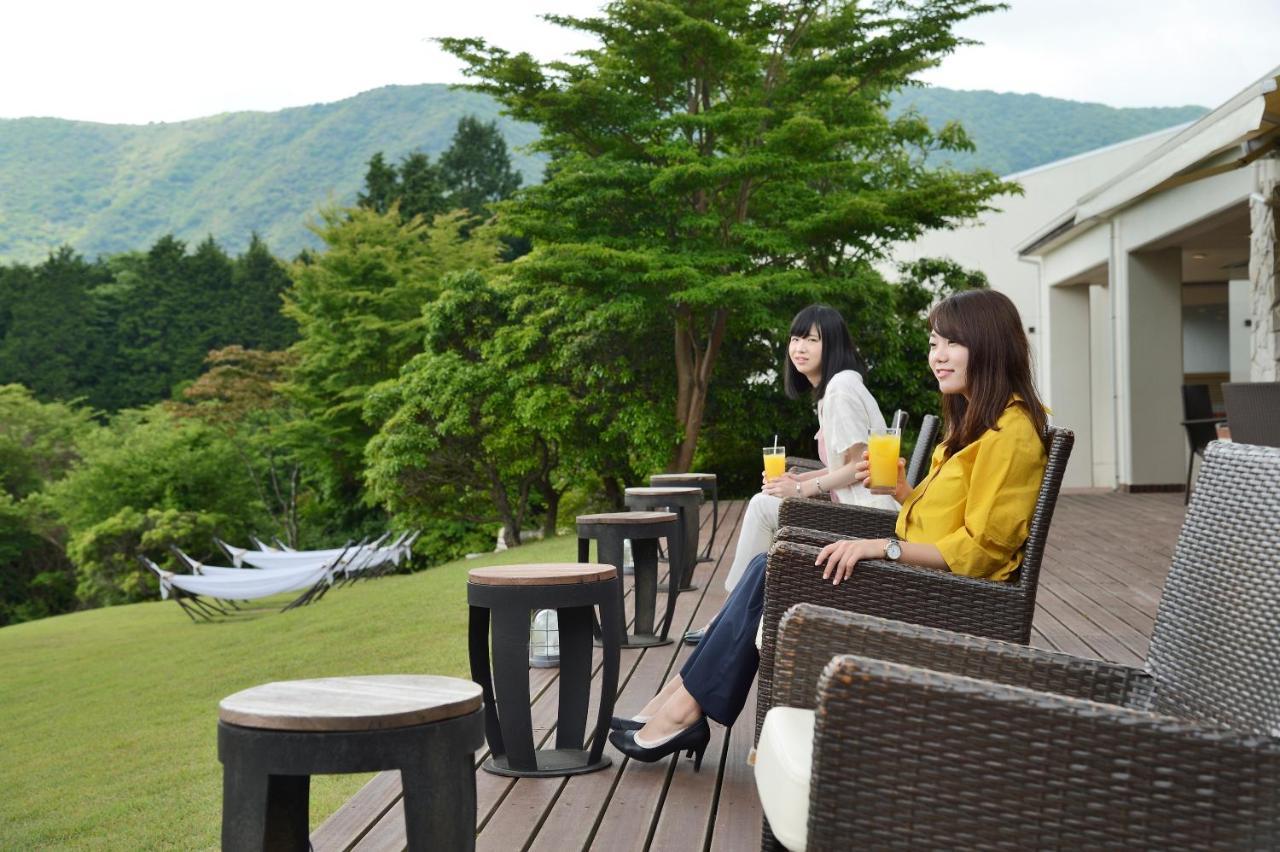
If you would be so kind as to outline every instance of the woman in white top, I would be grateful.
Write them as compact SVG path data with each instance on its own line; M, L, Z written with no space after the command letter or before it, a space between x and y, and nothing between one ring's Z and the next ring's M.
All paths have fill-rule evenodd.
M788 473L763 483L762 491L752 497L743 519L734 560L726 579L725 588L732 592L753 556L769 550L777 529L781 500L787 496L820 497L828 495L836 502L896 510L898 506L891 496L873 494L855 478L855 467L867 445L870 430L886 426L879 407L862 380L865 369L851 339L847 325L837 310L817 303L800 310L791 324L788 357L784 370L786 393L793 399L808 391L815 401L820 430L815 435L824 469L798 474Z

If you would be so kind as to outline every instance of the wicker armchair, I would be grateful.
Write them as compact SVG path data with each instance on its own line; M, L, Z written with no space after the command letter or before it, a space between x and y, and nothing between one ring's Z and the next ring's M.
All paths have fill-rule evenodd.
M1280 382L1254 382L1250 383L1227 383L1222 386L1228 423L1231 429L1231 437L1234 442L1275 447L1280 446Z
M916 849L967 848L1262 849L1280 845L1280 483L1280 449L1213 443L1175 549L1144 668L1130 667L808 605L796 607L783 620L773 687L779 704L816 709L807 822L808 850L887 846ZM764 848L776 844L766 823Z
M907 622L1025 644L1029 641L1042 557L1061 482L1075 438L1071 430L1050 426L1047 464L1018 574L1006 582L995 582L880 560L860 562L850 578L834 587L813 568L819 547L842 537L880 538L893 534L897 514L893 512L790 498L783 501L780 511L780 527L770 554L766 588L758 687L757 736L767 710L773 705L772 686L777 625L785 612L796 603L813 603Z

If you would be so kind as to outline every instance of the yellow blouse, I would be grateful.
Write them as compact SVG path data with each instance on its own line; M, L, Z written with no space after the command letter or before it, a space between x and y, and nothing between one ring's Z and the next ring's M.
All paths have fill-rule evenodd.
M1004 581L1018 568L1047 460L1045 447L1021 404L1011 400L994 429L987 430L979 438L948 459L941 443L933 454L930 473L914 488L899 511L895 532L900 540L936 545L953 574Z

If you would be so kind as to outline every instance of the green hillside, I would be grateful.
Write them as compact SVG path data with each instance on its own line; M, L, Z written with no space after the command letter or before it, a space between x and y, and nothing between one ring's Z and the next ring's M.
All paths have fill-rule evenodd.
M233 254L243 250L256 230L278 256L291 256L305 246L319 245L305 228L316 207L329 199L350 204L361 186L368 158L381 149L394 161L416 149L435 156L448 147L458 119L467 114L499 121L517 167L529 182L541 176L541 162L518 149L537 137L534 128L499 117L496 103L486 96L438 85L386 87L335 103L288 109L272 113L235 113L171 124L110 125L42 118L0 120L0 261L38 261L59 244L69 243L88 256L145 248L167 232L193 243L211 234Z
M236 113L171 124L109 125L44 118L0 119L0 261L38 261L59 244L69 243L88 256L145 248L167 232L193 243L211 234L232 254L242 251L256 230L276 254L287 257L315 243L304 223L326 199L350 204L361 185L368 158L381 149L394 161L416 149L435 156L447 147L458 119L467 113L498 120L526 183L539 179L542 161L519 149L537 137L534 128L499 117L496 104L486 96L441 85L387 86L340 102L261 113ZM959 118L977 142L978 151L952 160L959 166L981 165L1006 174L1193 119L1206 111L1201 107L1122 109L1035 96L929 88L904 92L894 106L895 113L912 106L935 123Z
M938 88L921 88L900 93L891 111L894 115L913 108L936 126L952 120L960 121L976 145L976 152L949 156L951 162L961 168L984 167L1006 175L1190 121L1207 113L1207 108L1195 106L1146 108L1119 108L1027 94L998 93L989 91L961 91Z

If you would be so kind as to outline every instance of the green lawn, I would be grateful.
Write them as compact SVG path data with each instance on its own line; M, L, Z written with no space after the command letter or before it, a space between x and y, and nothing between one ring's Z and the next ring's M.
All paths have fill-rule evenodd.
M179 849L218 847L222 774L216 755L216 705L223 696L266 681L325 676L388 673L467 675L465 570L481 565L531 561L573 561L577 540L570 536L531 544L506 553L445 565L411 576L388 577L333 590L318 603L285 613L263 607L221 623L192 624L173 601L159 601L78 613L0 629L0 760L5 784L0 799L0 847L12 849L54 848ZM363 784L367 776L319 776L312 782L312 821L315 826Z

